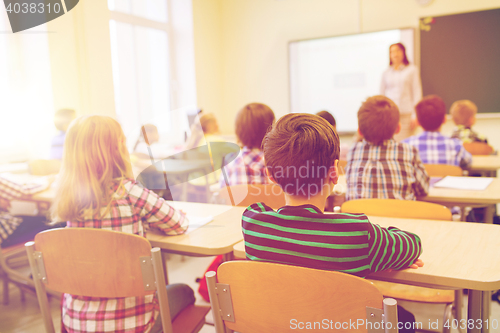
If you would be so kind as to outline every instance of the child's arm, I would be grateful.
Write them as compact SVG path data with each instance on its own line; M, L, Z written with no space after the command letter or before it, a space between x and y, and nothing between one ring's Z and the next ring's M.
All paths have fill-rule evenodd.
M384 228L371 223L372 229L369 233L369 251L370 271L375 272L390 269L401 269L411 267L420 263L417 260L421 254L422 250L421 241L419 237L412 233L404 231L394 227Z
M419 156L418 151L415 147L412 146L413 156L414 156L413 160L413 164L415 172L415 182L413 185L413 190L416 197L427 196L429 189L429 177L421 160Z
M175 235L182 234L187 230L189 222L185 214L170 206L165 200L149 189L143 188L137 184L133 183L128 194L128 198L134 209L139 211L142 221L148 224L150 228L156 229L168 235Z
M472 163L472 156L469 152L465 150L462 143L458 140L459 142L457 157L458 162L459 160L459 166L463 169L468 169L471 167Z

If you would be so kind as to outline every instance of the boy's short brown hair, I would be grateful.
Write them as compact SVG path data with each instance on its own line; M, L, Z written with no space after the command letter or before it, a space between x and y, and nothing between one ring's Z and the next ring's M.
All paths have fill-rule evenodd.
M443 100L439 96L435 95L428 95L421 100L415 107L418 121L425 131L437 131L444 122L444 118L446 114L446 106Z
M266 135L263 141L264 158L268 172L287 194L301 196L310 196L322 191L325 179L331 166L338 160L340 151L339 138L334 128L324 119L318 116L310 114L294 113L283 116Z
M363 103L358 111L358 124L359 130L365 139L369 142L376 145L380 144L384 141L392 138L396 131L399 123L399 110L396 104L390 99L381 95L380 95L370 97Z
M272 125L275 119L274 113L269 106L259 103L251 103L246 105L237 113L235 121L235 132L239 141L242 145L251 149L256 148L261 148L263 139L267 131Z
M469 126L470 124L470 119L476 115L477 111L477 107L472 101L468 100L460 100L453 103L450 109L450 113L452 116L453 120L456 125L460 125Z

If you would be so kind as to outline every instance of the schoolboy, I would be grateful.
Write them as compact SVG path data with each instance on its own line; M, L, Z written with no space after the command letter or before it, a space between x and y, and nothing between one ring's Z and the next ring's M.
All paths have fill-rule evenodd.
M451 137L459 139L464 143L478 142L487 143L487 139L482 135L478 134L477 132L473 131L471 127L475 124L476 119L477 107L474 103L469 100L460 100L453 103L450 109L450 113L454 122L456 126L453 132Z
M389 269L416 268L424 264L418 258L422 251L420 239L417 235L393 227L385 228L372 224L364 214L323 214L326 200L338 179L339 138L333 127L320 117L309 114L288 114L280 119L272 128L264 138L263 147L269 178L283 189L287 205L276 211L262 203L257 203L248 207L243 214L242 221L247 259L297 265L312 268L339 271L363 277L373 272ZM398 314L400 322L414 321L414 316L400 308Z
M462 142L458 139L445 136L440 133L440 129L442 125L446 120L446 107L444 102L438 95L430 95L423 98L416 106L417 120L424 130L424 132L406 139L402 141L409 144L418 149L422 162L426 164L446 164L459 166L464 169L470 168L472 162L472 155L464 149Z
M238 156L230 163L224 167L224 172L226 176L221 175L219 182L221 187L243 184L271 184L265 171L264 155L261 147L263 139L267 131L272 125L275 119L274 113L270 107L261 103L251 103L244 106L237 114L235 120L235 131L238 142L242 148ZM230 155L227 159L231 159Z
M363 103L358 111L358 133L362 139L355 144L348 153L346 169L346 181L347 185L346 200L366 198L398 199L403 200L414 200L420 196L424 196L428 193L429 185L429 178L420 159L417 149L409 145L395 141L392 137L400 131L399 114L398 108L394 102L385 96L374 96L369 98Z

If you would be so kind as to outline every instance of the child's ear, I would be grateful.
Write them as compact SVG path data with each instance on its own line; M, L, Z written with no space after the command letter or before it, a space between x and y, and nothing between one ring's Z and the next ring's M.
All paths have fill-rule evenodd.
M361 140L364 136L360 129L358 128L357 132L360 139L361 137Z
M394 134L398 134L401 130L401 123L399 122Z
M267 167L266 166L265 171L267 176L272 183L277 184L276 180L273 177L270 173Z
M470 118L469 123L469 127L472 127L476 122L476 116L474 116Z

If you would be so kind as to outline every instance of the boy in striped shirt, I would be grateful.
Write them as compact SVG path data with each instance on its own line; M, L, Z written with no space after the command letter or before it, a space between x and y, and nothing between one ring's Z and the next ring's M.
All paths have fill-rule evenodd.
M253 260L290 264L313 268L339 271L363 277L373 272L390 269L416 268L424 265L418 258L422 251L420 239L417 235L393 227L385 228L372 224L364 214L324 214L325 203L338 179L339 138L333 127L325 120L315 115L294 113L282 117L267 134L263 142L265 160L270 180L278 184L284 190L287 205L276 211L262 203L253 204L246 209L242 218L242 222L247 258ZM401 322L407 318L408 313L399 312ZM410 313L408 321L413 320Z

